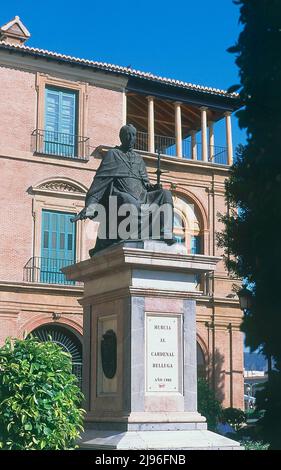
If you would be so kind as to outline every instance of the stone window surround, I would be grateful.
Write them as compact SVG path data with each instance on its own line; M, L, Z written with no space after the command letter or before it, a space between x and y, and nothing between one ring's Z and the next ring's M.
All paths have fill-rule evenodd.
M52 179L50 178L45 182L46 186L42 183L33 187L32 190L33 197L32 204L32 213L34 222L33 229L33 257L41 257L42 218L42 209L76 214L83 209L86 191L81 190L79 193L77 190L77 186L75 184L75 192L71 190L71 182L65 180L57 177ZM76 261L86 260L88 256L86 248L85 237L85 221L78 221L76 224ZM62 191L48 188L48 184L53 182L60 182L64 183L67 182L69 188Z
M46 86L52 86L67 89L73 91L77 91L78 99L78 117L77 134L86 138L87 134L88 106L88 83L77 81L71 81L56 77L48 74L37 72L36 75L37 107L36 128L44 130L45 122L44 123L45 109L45 90Z

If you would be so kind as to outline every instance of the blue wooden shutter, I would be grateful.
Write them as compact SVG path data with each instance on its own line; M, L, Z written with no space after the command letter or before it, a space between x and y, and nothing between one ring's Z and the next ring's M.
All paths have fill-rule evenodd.
M50 87L46 87L45 92L45 124L44 149L45 153L70 157L75 157L76 143L75 137L76 131L76 94L75 92L56 89Z
M201 239L200 235L195 235L197 236L191 236L191 254L200 254L201 250Z
M76 237L75 224L71 223L70 219L74 215L67 213L43 210L42 213L42 226L41 249L41 267L40 278L41 282L52 283L66 283L64 275L60 271L61 268L75 262L75 242Z

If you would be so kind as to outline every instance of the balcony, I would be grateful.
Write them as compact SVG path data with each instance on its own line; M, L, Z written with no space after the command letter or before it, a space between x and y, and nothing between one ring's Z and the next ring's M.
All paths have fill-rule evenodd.
M231 166L233 162L233 149L231 123L231 110L226 108L223 103L207 103L210 99L206 96L206 106L201 102L197 104L195 99L190 101L173 101L169 93L165 100L164 93L153 96L139 93L134 89L127 91L126 99L127 123L134 125L138 132L136 149L153 154L158 151L167 156L208 163ZM217 137L223 146L217 146Z
M90 155L89 138L70 134L45 130L37 129L32 132L32 151L37 154L40 154L75 159L83 161L88 161Z
M176 138L167 136L159 135L154 135L154 144L156 152L160 151L161 154L173 157L177 157L177 151ZM209 148L209 152L208 161L214 163L224 165L228 165L227 156L227 148L223 147L210 145ZM137 131L137 137L135 147L136 150L147 152L149 151L149 138L148 133ZM191 138L182 140L182 158L187 159L194 159L194 144ZM202 144L196 142L196 160L202 161Z
M75 260L70 260L50 258L36 257L31 257L25 265L23 271L23 281L25 282L62 285L82 285L78 282L68 281L65 276L61 271L61 267L62 268L75 263Z

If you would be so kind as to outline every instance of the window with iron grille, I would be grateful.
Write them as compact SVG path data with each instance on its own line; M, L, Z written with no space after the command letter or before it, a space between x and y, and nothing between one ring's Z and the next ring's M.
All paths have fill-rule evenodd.
M54 325L46 324L48 325L43 325L35 329L31 334L32 336L37 338L41 342L50 341L54 342L60 346L63 350L71 355L72 365L72 371L74 375L76 375L80 389L82 389L82 346L81 342L73 332L66 328L60 325Z

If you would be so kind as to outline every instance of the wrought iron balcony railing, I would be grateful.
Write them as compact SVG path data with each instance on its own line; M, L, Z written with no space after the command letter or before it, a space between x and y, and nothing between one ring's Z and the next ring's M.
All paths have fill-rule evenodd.
M32 132L32 149L34 153L71 158L87 161L89 158L90 153L89 138L71 134L45 130L37 129Z
M25 265L23 271L23 281L26 282L42 283L47 284L74 285L81 285L81 283L67 280L65 276L61 271L61 267L62 268L75 263L75 260L57 259L53 258L35 257L31 257Z
M227 149L226 147L216 146L210 146L209 151L213 154L209 155L209 161L215 163L219 164L226 165L228 164L227 155Z
M171 137L159 135L155 135L154 138L155 147L155 151L159 150L162 154L173 157L177 157L176 140L174 137ZM227 150L225 147L215 146L209 146L209 162L227 165ZM137 137L135 147L136 150L144 151L148 151L148 134L144 132L137 132ZM182 141L182 152L183 158L190 159L192 158L192 151L191 138L187 138ZM197 142L197 158L200 162L202 159L202 144Z
M176 157L176 139L172 137L157 135L154 136L155 142L155 147L156 151L160 150L161 153L167 155ZM137 137L135 147L135 149L143 151L148 151L148 134L144 132L139 132L138 130L137 135Z
M137 131L135 147L136 150L145 151L147 152L148 150L148 133Z

